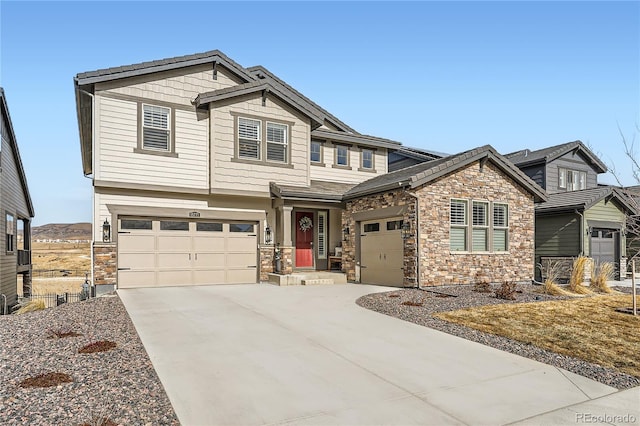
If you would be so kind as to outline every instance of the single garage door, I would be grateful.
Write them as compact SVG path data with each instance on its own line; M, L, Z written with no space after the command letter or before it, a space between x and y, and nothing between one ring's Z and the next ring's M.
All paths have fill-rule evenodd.
M257 279L257 224L253 222L146 218L131 218L119 219L118 246L118 288L127 288L186 285L226 284L237 283L255 283Z
M613 263L616 269L615 276L618 277L618 261L616 257L616 229L592 228L591 235L590 246L591 256L597 264L605 262Z
M401 234L402 224L402 218L388 218L384 219L366 221L361 223L360 251L361 265L361 275L360 279L361 283L402 287L404 275L403 264L403 242Z

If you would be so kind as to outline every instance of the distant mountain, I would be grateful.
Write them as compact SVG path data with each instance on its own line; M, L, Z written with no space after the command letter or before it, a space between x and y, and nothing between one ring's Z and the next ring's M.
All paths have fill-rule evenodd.
M43 239L79 240L92 240L92 228L91 223L73 223L71 224L48 224L32 228L32 240Z

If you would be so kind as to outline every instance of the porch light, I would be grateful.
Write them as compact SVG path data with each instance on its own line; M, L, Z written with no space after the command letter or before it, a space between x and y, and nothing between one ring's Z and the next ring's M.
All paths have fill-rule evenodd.
M265 244L271 244L272 242L272 231L269 225L267 225L265 229Z
M411 236L411 232L410 225L408 222L403 222L401 230L401 234L403 239L405 239L405 240Z
M348 242L350 234L350 230L349 226L345 226L343 229L343 240Z
M103 242L110 242L111 238L111 226L108 221L108 219L105 219L105 221L103 224L102 228L102 232Z

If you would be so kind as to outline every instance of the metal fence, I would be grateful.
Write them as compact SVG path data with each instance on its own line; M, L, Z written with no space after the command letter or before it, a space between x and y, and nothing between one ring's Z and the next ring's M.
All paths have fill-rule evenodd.
M49 278L72 277L85 278L86 274L88 274L87 270L73 269L34 269L32 272L32 278Z
M34 294L28 297L24 297L23 300L43 300L45 304L46 308L54 307L59 306L65 303L71 303L85 300L90 297L90 293L85 291L77 293L73 293L67 292L60 294L51 293L49 294Z

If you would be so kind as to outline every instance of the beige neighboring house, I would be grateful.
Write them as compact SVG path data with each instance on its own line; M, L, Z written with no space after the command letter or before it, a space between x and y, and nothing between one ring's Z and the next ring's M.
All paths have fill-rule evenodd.
M399 142L360 134L261 66L244 68L219 51L210 52L82 73L75 77L76 99L84 174L93 179L93 278L99 293L116 288L261 282L336 268L343 271L350 280L399 286L416 286L416 265L421 264L422 284L468 282L461 271L502 280L490 271L496 262L506 265L500 270L512 279L525 280L533 276L533 199L545 199L546 193L489 147L484 148L449 170L450 174L417 188L407 186L406 178L376 189L384 202L378 203L370 191L359 191L360 186L396 175L388 173L388 155L403 149ZM441 233L431 235L429 222L424 222L416 241L416 224L430 219L430 205L420 206L421 217L411 216L409 207L390 209L384 191L405 191L408 198L398 201L399 206L437 186L467 172L494 179L493 187L513 187L514 199L474 190L488 182L473 178L457 193L447 187L438 203ZM445 251L453 263L467 262L458 274L440 273L437 279L430 279L424 258L432 255L430 242L439 239L434 249ZM458 215L463 207L466 225L445 226L452 207ZM503 216L499 233L491 224L498 201ZM379 223L380 237L367 238L377 226L370 224L383 217L390 220ZM450 231L467 245L450 248ZM483 225L471 226L479 208L485 214ZM523 253L514 257L527 263L516 267L508 260L518 249ZM416 263L416 251L407 248L419 241L422 260ZM506 241L497 251L492 245L500 233ZM400 251L390 255L380 250L387 246L401 247ZM486 235L484 250L479 250L480 227ZM361 271L381 269L379 277ZM386 259L385 268L372 265ZM448 164L456 156L438 160ZM378 212L362 215L364 209ZM103 227L111 230L103 237ZM416 168L429 167L430 161Z

